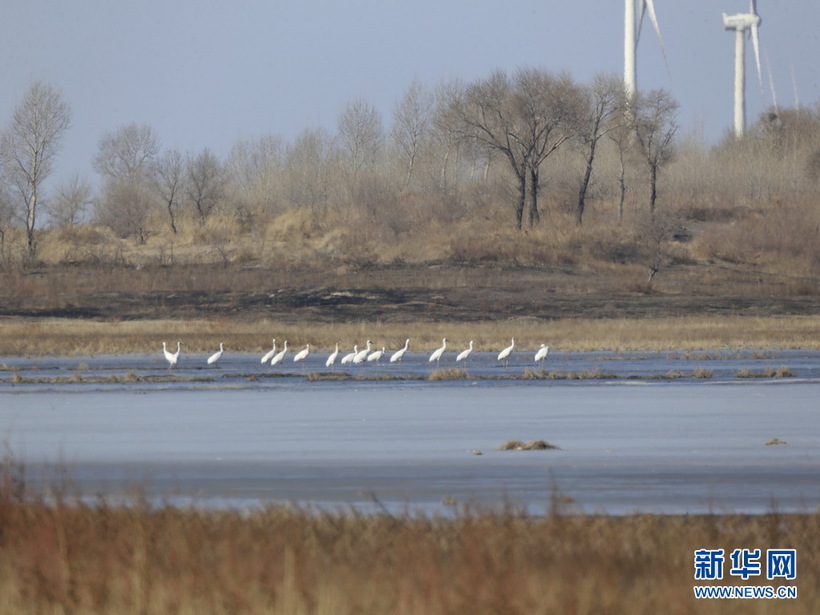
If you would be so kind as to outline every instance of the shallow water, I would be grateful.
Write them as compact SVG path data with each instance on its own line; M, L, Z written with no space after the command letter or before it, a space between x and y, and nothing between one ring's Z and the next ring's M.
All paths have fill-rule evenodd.
M378 363L325 367L328 353L312 353L305 362L293 363L293 352L278 366L261 365L257 355L227 352L218 363L210 366L206 364L207 355L182 355L176 368L170 370L162 354L31 358L0 357L0 392L41 391L56 387L60 390L125 389L258 388L306 385L309 375L329 376L347 374L356 379L377 380L422 380L438 369L458 368L466 370L468 378L483 380L519 380L526 374L553 373L561 377L582 375L587 380L593 377L598 380L648 380L659 379L694 380L697 372L709 372L711 381L736 381L738 372L745 370L759 375L765 371L787 367L795 380L820 379L820 352L800 350L757 350L693 352L550 352L546 361L536 364L532 352L514 352L507 367L498 362L495 353L473 353L466 362L455 363L458 349L447 353L439 363L428 362L429 354L408 353L401 363L390 364L387 358Z
M399 511L414 510L450 514L453 503L497 505L506 501L540 514L557 502L565 509L616 514L638 511L661 513L733 512L816 511L820 502L820 353L769 351L701 355L584 353L553 354L543 369L570 372L597 370L611 379L515 381L507 379L533 364L521 356L505 370L489 354L472 356L467 370L474 379L442 382L390 380L308 382L307 373L324 369L323 357L315 356L307 367L289 364L272 374L251 355L227 356L216 368L206 369L190 358L175 373L213 376L210 382L153 382L0 384L0 437L7 442L14 457L25 462L28 482L35 489L60 481L59 465L67 468L72 490L118 497L137 484L150 497L181 504L242 507L289 500L320 507ZM62 359L0 359L12 375L168 374L158 357L127 356ZM431 370L424 355L412 355L401 365L361 366L353 373L425 375ZM783 379L736 379L737 369L760 370L787 365L795 377ZM502 451L497 448L509 439L547 441L561 448L547 451ZM713 370L713 378L653 379L673 371L690 373L698 368ZM765 445L773 437L788 444Z

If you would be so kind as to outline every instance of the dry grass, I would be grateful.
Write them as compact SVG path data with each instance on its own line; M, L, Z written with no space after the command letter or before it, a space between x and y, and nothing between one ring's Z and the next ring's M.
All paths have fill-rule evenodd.
M769 367L759 371L755 371L748 369L741 369L736 374L736 378L764 378L768 379L773 378L790 378L795 376L791 369L785 366L781 366L780 368Z
M274 506L250 512L152 507L136 496L129 506L116 506L101 497L91 506L59 494L51 503L26 498L19 468L7 463L0 474L0 615L38 613L109 614L231 614L240 613L303 614L393 613L434 615L448 613L524 614L551 613L789 613L797 615L816 613L820 592L815 571L820 568L820 517L816 514L665 516L635 514L621 517L563 514L564 499L556 496L552 515L533 518L510 508L494 511L465 508L450 518L332 513ZM797 548L799 599L786 601L697 601L693 596L693 551L704 548Z
M468 379L469 375L467 370L463 368L437 368L430 373L427 380L436 381L443 381Z
M479 204L471 194L466 208L440 195L425 195L423 208L417 209L419 195L395 195L394 207L380 207L375 215L355 210L343 215L329 211L318 217L307 208L293 208L280 213L256 212L253 225L243 224L231 213L212 214L205 225L190 219L181 220L182 232L172 235L161 215L145 244L121 238L105 227L81 226L43 231L39 234L39 258L46 264L128 265L141 267L210 264L220 266L251 262L278 269L320 262L359 268L375 264L447 260L460 263L506 263L571 266L587 272L604 268L647 267L647 246L639 230L646 214L631 210L621 223L608 202L602 202L600 211L590 211L583 227L576 226L573 214L562 207L571 195L553 191L545 203L550 221L522 233L514 230L509 211L503 205L504 197ZM662 248L677 260L705 263L716 260L757 266L762 270L789 276L802 269L815 276L820 265L816 252L818 215L812 199L801 194L776 197L750 206L740 203L727 205L718 195L708 194L697 200L682 200L677 207L666 205L666 214L683 228L692 241L668 238ZM9 252L20 250L24 237L14 228L5 237ZM452 206L459 210L455 216L444 213Z
M440 346L441 337L447 337L449 347L461 348L474 339L476 352L497 351L509 344L510 337L516 337L516 352L534 352L542 342L563 351L614 350L677 350L692 351L729 348L820 348L820 316L793 316L759 318L694 316L675 318L641 319L564 319L552 321L521 320L469 322L426 322L395 324L376 322L332 323L281 323L268 320L253 321L220 319L114 321L108 322L61 319L12 319L0 321L0 356L69 356L160 352L163 340L173 346L179 339L183 344L183 353L214 351L223 341L227 352L251 352L265 354L274 336L280 345L286 340L293 349L309 343L317 351L330 350L337 341L343 350L371 338L375 346L396 350L410 337L410 352L428 352Z
M510 440L499 446L499 450L510 451L522 451L545 450L558 450L559 447L543 440L538 440L526 442L518 440Z
M105 376L91 376L75 373L70 376L28 377L15 373L11 378L7 379L0 378L0 383L5 381L15 384L49 384L53 385L68 384L112 384L146 382L153 382L178 383L182 382L193 383L210 383L215 382L214 378L207 376L190 376L173 374L140 376L130 372L123 375L112 374Z
M522 373L522 379L529 380L607 380L618 379L619 375L604 372L597 368L595 369L584 370L580 372L570 372L548 371L544 369L537 369L525 368Z

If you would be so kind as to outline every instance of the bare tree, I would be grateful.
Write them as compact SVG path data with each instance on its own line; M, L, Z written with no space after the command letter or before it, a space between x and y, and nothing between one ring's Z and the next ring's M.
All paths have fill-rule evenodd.
M188 196L194 205L201 223L205 222L206 218L223 198L225 189L225 172L223 163L206 147L202 152L195 156L189 158L186 165L187 171L187 178L186 187Z
M328 160L332 152L331 137L324 131L320 129L305 129L288 147L286 157L287 193L290 202L297 206L306 206L315 211L328 201Z
M135 235L140 243L145 243L149 232L148 223L151 212L157 205L156 181L153 176L161 146L159 137L150 126L132 123L103 135L98 143L98 151L92 160L92 166L102 177L104 181L95 208L95 216L98 222L108 226L122 237Z
M499 70L492 73L489 78L472 83L461 88L453 87L446 92L448 99L447 124L458 137L463 140L476 142L487 149L496 151L503 155L515 177L518 189L515 211L517 229L522 228L527 186L529 152L523 145L517 134L516 118L512 114L513 85L505 72Z
M820 147L809 154L809 155L805 165L804 173L809 182L816 185L820 182Z
M34 233L42 183L52 173L54 160L64 134L71 124L71 108L64 100L60 91L40 81L35 81L29 88L23 99L14 110L11 123L0 139L0 156L8 183L21 202L26 231L28 258L33 259L37 253Z
M13 216L13 199L5 185L0 184L0 264L5 264L7 260L5 246L5 239L6 231L11 227Z
M275 211L281 200L286 145L283 139L276 135L264 135L255 139L243 139L236 142L225 166L227 183L235 206L243 209L249 214L254 211Z
M457 177L458 163L462 146L470 141L464 139L461 128L458 113L461 108L459 99L464 96L466 89L465 84L457 79L440 84L437 88L434 95L434 109L432 115L432 122L431 139L433 151L437 153L437 162L439 166L438 179L438 188L447 189L452 184L451 177Z
M92 167L104 177L122 180L126 178L132 179L150 170L161 149L161 142L159 137L150 125L145 124L141 125L131 123L120 128L115 131L104 134L98 142L98 151L92 160Z
M541 70L527 68L518 70L516 76L516 112L520 134L518 138L528 152L527 163L530 175L530 197L529 220L530 227L539 222L538 197L540 185L540 170L542 165L552 153L576 134L581 125L583 105L582 91L566 73L556 76Z
M76 173L68 179L58 185L47 209L53 225L58 227L75 226L82 220L87 209L93 204L94 188L89 180Z
M109 227L120 237L135 237L140 244L145 244L149 235L149 227L150 215L155 203L155 194L148 182L139 181L127 178L117 179L111 178L103 184L100 197L96 204L95 213L95 218L98 223Z
M622 84L617 78L597 76L590 85L585 88L585 113L578 136L584 155L584 170L580 184L575 213L577 225L582 225L586 204L586 198L592 174L598 143L605 135L618 128L623 121L623 109L625 109Z
M173 233L177 235L177 214L180 207L181 195L184 189L184 160L182 155L176 148L165 152L154 162L152 175L169 216L170 227Z
M382 146L384 137L381 116L377 109L365 101L359 99L347 105L338 118L338 137L341 148L345 155L348 167L354 175L364 168L370 166L376 162Z
M665 213L643 220L638 226L638 239L642 247L641 258L650 271L647 281L647 290L650 290L655 277L669 262L671 258L669 248L670 242L683 231L683 226L678 219Z
M539 221L538 198L541 166L550 155L575 134L579 125L580 91L566 75L556 77L545 71L524 68L517 71L514 79L510 79L504 71L496 71L488 78L466 86L462 91L453 90L450 95L449 114L452 118L453 129L461 138L479 143L488 150L498 152L504 156L517 181L518 195L515 209L517 229L522 229L528 186L530 198L528 221L531 227Z
M618 156L619 168L618 182L619 188L618 215L619 221L623 221L624 207L627 188L626 181L626 177L627 161L630 155L630 148L633 141L632 134L633 125L631 118L628 114L628 109L624 108L620 114L618 120L611 131L607 132L608 136L615 144Z
M432 120L433 102L433 96L425 90L421 82L416 79L412 83L402 99L396 105L393 116L392 137L400 152L405 162L405 187L409 187L411 183L421 148L429 132Z
M654 90L646 94L638 94L634 110L634 133L639 151L649 173L650 195L650 212L653 216L656 208L658 172L676 157L676 146L674 138L678 128L676 117L679 105L668 92L661 90Z

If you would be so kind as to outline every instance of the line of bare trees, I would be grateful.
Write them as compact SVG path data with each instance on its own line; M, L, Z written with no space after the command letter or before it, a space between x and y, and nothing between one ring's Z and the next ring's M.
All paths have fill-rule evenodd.
M629 194L651 219L658 206L660 185L705 202L702 190L727 191L730 176L755 198L769 198L778 191L817 185L820 177L820 111L782 111L763 116L742 142L727 139L712 149L680 138L676 102L666 90L651 91L626 102L619 79L601 76L583 85L567 74L525 67L510 73L500 70L470 82L454 80L432 89L415 80L395 106L389 132L378 110L362 99L351 102L338 115L336 133L308 127L291 142L269 135L238 141L224 160L207 148L194 153L162 148L161 138L150 125L127 124L102 135L91 164L98 183L78 175L63 181L43 200L43 183L52 172L62 137L71 125L70 107L57 89L36 81L20 102L0 139L0 250L7 230L21 224L25 229L27 257L36 257L39 211L45 202L52 226L67 226L93 222L144 244L153 233L178 233L183 224L204 226L214 214L233 216L242 227L293 208L304 208L320 223L343 225L378 219L396 234L425 222L414 218L407 205L420 198L438 203L437 214L457 220L466 206L453 196L468 188L492 186L496 206L510 208L510 223L520 230L543 223L545 195L574 193L564 206L582 226L592 199L614 201L621 220ZM714 158L746 161L720 174ZM667 172L682 154L686 160L676 178Z

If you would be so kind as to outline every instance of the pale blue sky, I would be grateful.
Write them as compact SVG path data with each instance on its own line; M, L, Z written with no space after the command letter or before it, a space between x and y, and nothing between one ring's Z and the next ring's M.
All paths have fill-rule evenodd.
M277 133L289 140L305 128L322 126L334 132L337 114L351 101L359 97L377 106L388 126L394 105L415 77L431 86L450 78L472 79L488 75L493 69L535 66L570 73L581 82L600 72L623 75L623 0L416 0L348 0L336 2L316 0L143 0L127 3L110 0L7 0L0 9L0 83L0 122L4 126L32 79L40 79L60 88L73 110L73 126L66 136L58 163L60 175L78 171L93 177L89 164L101 134L131 122L148 123L157 130L165 146L196 152L207 146L223 157L238 139ZM667 88L680 103L682 132L699 130L710 144L718 141L732 125L734 34L723 30L721 12L747 12L748 0L655 0L670 67L667 72L651 25L646 21L638 55L639 89ZM772 102L766 69L771 66L779 105L795 106L795 84L801 106L815 106L820 100L820 0L759 0L765 88L760 90L748 44L748 116L751 121Z

